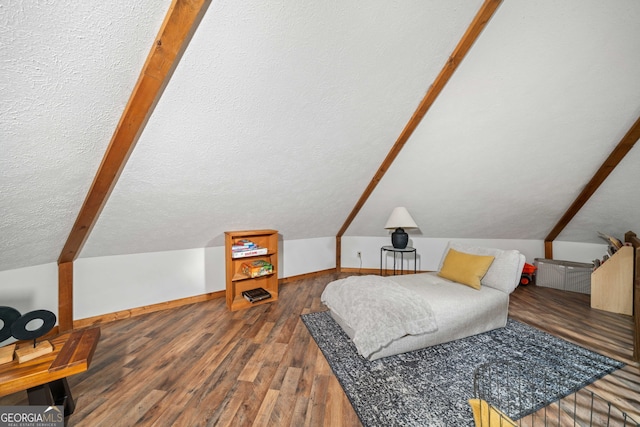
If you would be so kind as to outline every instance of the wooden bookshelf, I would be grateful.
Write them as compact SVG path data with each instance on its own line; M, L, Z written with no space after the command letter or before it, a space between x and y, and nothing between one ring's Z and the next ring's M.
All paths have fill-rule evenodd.
M276 230L265 229L265 230L231 231L225 232L226 302L229 309L234 311L278 300L278 234ZM241 239L250 240L260 248L266 248L266 254L234 258L232 249L233 243ZM256 260L263 260L269 262L273 267L272 273L252 278L242 272L242 264ZM243 291L259 288L263 288L271 294L271 298L252 303L245 299L242 295Z

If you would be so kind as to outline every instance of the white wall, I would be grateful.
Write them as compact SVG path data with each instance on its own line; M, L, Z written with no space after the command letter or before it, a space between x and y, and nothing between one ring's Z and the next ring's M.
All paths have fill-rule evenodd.
M80 319L202 294L205 293L204 248L184 250L88 258L80 258L74 262L74 319Z
M225 290L225 263L223 246L183 250L77 259L74 265L74 319L80 319L217 291ZM36 309L46 309L58 314L58 269L55 263L0 272L0 304L13 307L24 313ZM335 237L320 238L279 241L279 278L289 277L335 268ZM390 245L390 237L359 237L343 236L342 241L342 267L349 268L379 269L380 265L380 246ZM410 244L417 249L417 270L436 270L449 239L438 239L411 237ZM554 242L554 258L588 263L606 253L606 245ZM454 239L476 245L520 250L531 264L536 257L544 258L544 245L542 241L523 240ZM405 261L405 269L413 269L413 260ZM359 250L362 258L356 257Z
M279 249L281 255L279 259L279 277L290 277L313 272L334 268L336 267L336 241L335 237L323 237L310 239L288 240L279 242L281 245Z
M87 258L79 258L74 263L74 319L76 320L208 293L225 290L225 269L224 246L183 250ZM46 309L58 314L58 269L55 263L0 272L0 305L11 306L23 313L36 309ZM335 267L335 237L279 241L279 278L287 277L329 269Z
M581 243L570 242L554 241L553 246L553 258L559 260L564 260L589 263L596 259L601 259L607 252L607 244Z
M220 247L208 247L204 249L205 269L205 288L207 293L225 290L225 262L224 253L225 249L223 245Z
M78 259L74 264L74 319L80 319L127 309L218 291L225 290L225 270L224 247L211 247L198 249ZM327 269L335 267L335 237L298 240L279 241L279 268L278 277L288 277Z
M37 266L5 271L0 272L0 305L12 307L16 309L22 314L38 309L43 309L48 310L58 315L58 268L56 263L50 263Z
M528 263L533 263L535 258L544 258L544 242L540 240L483 239L454 239L414 237L410 235L410 245L417 249L417 269L424 271L436 271L447 244L451 240L468 243L479 246L492 247L503 249L516 249L524 254ZM380 247L391 244L390 237L363 237L343 236L341 242L342 268L363 268L367 269L380 268ZM606 252L606 245L560 242L554 242L554 259L582 262L590 262L596 258L601 258ZM413 269L413 257L405 256L404 269ZM392 254L387 252L387 259L383 258L383 266L392 267ZM361 252L361 260L357 256L357 252Z

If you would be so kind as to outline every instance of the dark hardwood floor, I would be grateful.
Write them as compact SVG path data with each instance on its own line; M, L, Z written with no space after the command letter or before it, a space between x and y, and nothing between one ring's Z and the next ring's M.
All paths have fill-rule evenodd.
M340 275L327 275L303 280L280 286L279 301L232 313L228 311L223 298L113 322L101 326L102 336L89 371L70 378L69 382L76 400L76 411L68 420L68 426L244 426L257 425L290 426L359 426L360 422L327 363L300 319L300 314L324 310L319 298L326 284ZM510 316L570 341L628 363L626 367L596 382L590 387L636 419L640 419L640 368L632 359L632 323L630 317L593 310L589 307L589 296L533 286L519 287L511 296ZM0 398L0 405L27 405L26 391Z

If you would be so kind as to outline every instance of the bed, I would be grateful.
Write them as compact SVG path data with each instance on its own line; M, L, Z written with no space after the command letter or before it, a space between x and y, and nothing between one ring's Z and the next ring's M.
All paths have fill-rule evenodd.
M369 360L373 360L459 339L505 326L507 321L509 295L517 287L526 258L516 250L504 250L472 246L460 243L450 242L445 250L437 272L385 277L375 276L353 276L328 283L320 299L328 307L333 318L353 341L361 355ZM487 266L483 272L474 271L473 283L460 284L459 272L467 273L468 266L480 259Z

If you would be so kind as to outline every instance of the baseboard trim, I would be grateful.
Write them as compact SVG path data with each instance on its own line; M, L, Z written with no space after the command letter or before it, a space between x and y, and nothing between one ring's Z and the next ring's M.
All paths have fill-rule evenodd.
M373 274L378 275L380 274L380 270L376 268L375 269L367 268L342 268L339 270L343 273L347 273L366 274Z
M293 276L288 277L279 279L279 284L286 284L300 280L305 279L311 278L328 274L336 273L338 269L334 268L323 270L320 271Z
M209 293L160 303L151 305L134 308L73 321L73 329L80 329L99 325L117 320L125 319L164 310L225 297L225 290L224 290ZM279 279L279 284L288 284L300 280L334 273L338 270L330 269Z
M73 329L80 329L99 325L117 320L125 319L164 310L225 297L225 290L222 290L200 295L134 308L73 321ZM279 285L288 284L296 281L334 273L338 272L336 268L328 269L279 279ZM380 269L347 268L343 268L339 271L344 273L371 274L379 275ZM404 274L412 274L412 271ZM58 326L54 327L57 331Z
M380 269L378 268L370 269L372 268L341 268L340 272L347 273L365 274L376 275L380 275ZM393 269L383 269L383 276L393 276ZM409 274L414 274L413 270L404 270L402 274L404 275ZM424 270L426 271L417 270L416 273L417 274L428 272L431 272L431 270ZM397 275L400 275L399 271Z
M173 300L151 305L134 308L106 314L73 321L73 329L79 329L84 328L114 321L138 316L164 310L178 307L195 303L202 302L225 297L225 290L189 297Z

